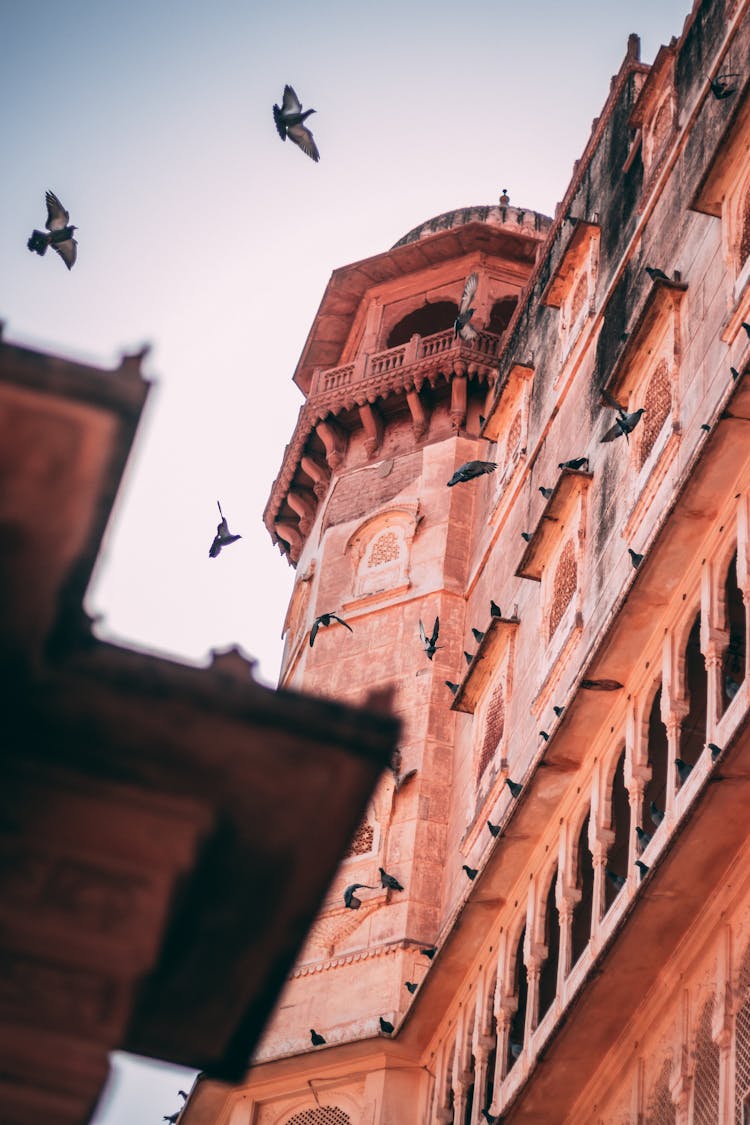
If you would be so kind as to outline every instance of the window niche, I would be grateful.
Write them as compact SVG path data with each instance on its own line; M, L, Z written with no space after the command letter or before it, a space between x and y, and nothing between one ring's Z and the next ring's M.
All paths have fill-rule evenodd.
M593 309L599 261L600 228L598 224L576 219L566 246L542 295L542 304L560 309L560 335L563 354L567 353L577 338Z
M723 592L725 626L728 636L727 642L722 655L722 672L719 714L724 713L745 680L746 654L746 616L742 592L738 583L737 566L738 558L736 550L727 569Z
M625 784L625 748L618 757L611 783L609 802L609 823L612 839L607 856L607 870L615 876L628 879L628 863L630 840L630 807L628 791ZM605 881L604 893L605 897L605 914L622 890L622 885L616 885L614 879L607 877Z
M571 931L571 968L576 964L587 947L591 934L594 894L594 871L593 858L589 844L590 813L587 814L580 831L573 861L573 868L575 872L575 887L580 896L573 909Z
M495 512L497 503L525 457L527 441L530 394L534 370L531 363L515 363L498 379L484 430L484 437L496 446L493 458L498 464L498 471L493 474L492 482Z
M374 516L359 527L347 542L346 550L352 560L354 574L352 595L355 603L361 599L370 599L378 595L390 597L406 591L410 585L409 566L412 543L418 522L417 504L407 507L392 509ZM352 598L346 604L352 606Z

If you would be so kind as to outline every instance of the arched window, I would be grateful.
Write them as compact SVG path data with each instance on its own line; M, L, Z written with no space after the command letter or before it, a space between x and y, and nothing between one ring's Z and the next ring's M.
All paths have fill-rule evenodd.
M528 990L528 977L523 955L526 928L524 927L516 948L514 970L514 991L517 998L517 1007L512 1019L509 1031L506 1073L513 1067L523 1048L524 1043Z
M500 335L505 331L517 304L517 296L501 298L493 304L487 326L487 331Z
M576 887L582 893L574 908L572 918L571 953L571 967L576 963L587 946L590 938L593 903L594 875L593 861L588 843L590 812L584 820L578 840L576 852Z
M688 699L689 709L682 724L680 742L680 758L690 766L695 764L704 748L706 736L707 702L707 678L704 658L700 648L700 632L701 616L699 611L689 634L685 652L685 686Z
M718 1046L713 1040L711 1033L711 1027L714 1003L713 998L704 1005L698 1024L695 1047L695 1069L694 1076L692 1125L715 1125L719 1122L720 1054Z
M662 685L660 684L654 696L649 716L648 735L648 763L651 769L651 777L644 788L643 804L641 826L651 835L655 829L651 816L652 801L659 811L664 812L666 805L667 772L669 752L667 732L661 718Z
M458 314L458 307L453 301L440 301L432 304L426 304L403 317L391 330L387 339L386 347L391 348L406 343L416 334L423 337L437 333L452 327Z
M547 949L547 956L541 969L539 981L539 998L538 1013L540 1022L553 1003L557 992L557 982L559 958L560 934L559 917L556 904L557 867L551 878L545 906L545 919L544 942Z
M723 714L745 678L746 639L745 609L741 591L737 579L737 553L735 552L728 569L725 585L725 602L726 624L729 633L728 642L723 654L721 696L721 713Z
M616 766L612 783L611 798L611 828L614 833L614 839L607 855L607 870L620 877L627 878L630 829L630 808L628 794L624 779L625 753L623 749ZM608 877L605 882L605 911L609 908L623 887L616 884L614 880Z
M572 539L568 539L561 552L555 569L552 587L551 602L549 616L549 640L553 636L562 618L576 591L577 585L577 563Z

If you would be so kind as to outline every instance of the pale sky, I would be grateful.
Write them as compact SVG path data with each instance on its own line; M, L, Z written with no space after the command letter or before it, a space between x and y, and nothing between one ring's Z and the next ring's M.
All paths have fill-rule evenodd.
M271 543L260 517L303 399L290 379L332 269L387 249L413 226L446 210L495 202L506 187L512 204L553 215L624 55L629 32L641 34L644 62L681 30L690 0L527 0L521 5L479 0L463 7L446 0L254 3L244 0L71 0L63 6L44 0L6 0L0 76L0 123L3 163L0 221L0 312L7 340L107 366L147 341L154 346L144 368L154 387L87 604L90 612L102 615L101 636L199 662L212 649L236 643L259 660L261 678L275 682L281 653L280 632L294 574ZM177 1089L191 1078L125 1062L95 1125L157 1122L178 1107ZM32 227L44 228L46 188L56 192L78 227L78 260L71 274L51 251L42 259L25 249ZM271 109L288 81L314 114L309 121L321 154L318 166L275 132ZM212 561L207 554L218 518L217 499L241 540Z

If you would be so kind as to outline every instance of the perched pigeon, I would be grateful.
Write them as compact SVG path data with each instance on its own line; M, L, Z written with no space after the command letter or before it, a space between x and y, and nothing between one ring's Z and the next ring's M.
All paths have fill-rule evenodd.
M636 427L646 409L640 408L630 414L605 391L604 396L612 407L617 410L618 416L614 424L600 439L600 443L611 442L622 436L626 436L626 441L630 441L628 435Z
M437 649L437 641L439 633L439 617L436 616L432 634L428 639L421 617L419 620L419 628L421 641L428 659L432 661L434 654Z
M453 695L455 696L459 688L459 684L446 680L445 683L449 688Z
M311 1041L313 1046L318 1046L323 1045L327 1042L324 1037L315 1031L315 1029L310 1029L310 1033Z
M627 880L615 872L611 869L607 867L605 869L606 875L611 884L619 891L626 884Z
M559 463L558 468L561 469L569 469L574 471L578 471L582 470L585 464L585 471L588 472L589 468L589 457L580 457Z
M381 882L382 887L398 891L403 891L404 889L398 880L393 876L389 874L381 867L379 867Z
M497 463L488 461L474 460L465 463L456 470L451 478L447 483L448 487L474 479L482 475L491 473L495 471L497 467Z
M716 762L724 750L716 744L712 742L708 743L708 747L711 753L712 761Z
M477 643L480 644L484 638L485 632L479 630L472 626L472 633Z
M734 382L740 378L740 372L734 367L730 365L730 371Z
M670 280L667 274L659 268L654 268L646 265L645 271L652 281L661 280L668 281Z
M287 136L307 155L315 162L319 161L319 153L311 132L304 124L305 119L315 112L314 108L302 112L302 106L293 88L289 85L285 85L281 108L274 103L273 114L277 130L281 138L285 140Z
M77 242L73 237L73 233L77 228L69 223L69 214L54 193L48 190L46 194L47 216L46 227L48 234L35 229L26 244L29 250L43 256L50 245L60 256L69 271L75 263L77 254Z
M312 647L320 627L326 627L330 625L332 621L336 621L345 627L351 632L354 630L341 618L333 613L326 613L318 616L313 623L310 636L310 647Z
M645 849L650 842L651 842L652 836L641 827L636 825L635 830L641 850Z
M746 332L746 333L750 339L750 323L746 322L741 322L741 326Z
M372 885L354 883L346 887L343 895L345 907L349 909L357 910L361 905L361 900L353 893L362 888L377 889Z
M561 717L564 711L564 706L553 705L553 711L557 717L557 719Z
M214 558L218 556L223 548L237 541L242 535L234 535L230 533L227 521L223 514L220 503L217 500L217 505L219 509L221 520L217 527L217 531L210 548L209 553L209 558Z
M633 568L637 569L645 556L636 552L632 549L628 547L628 550Z
M679 757L675 759L675 763L681 784L684 784L692 771L692 766Z
M523 1050L523 1044L516 1042L511 1040L509 1045L510 1049L511 1056L515 1059L519 1058Z
M706 432L710 432L711 426L707 423L703 423L700 428L704 431Z
M645 877L650 869L650 867L640 860L636 860L635 863L639 870L641 877Z
M405 984L406 989L413 995L417 991L418 987L418 982L406 981Z
M475 310L469 306L478 286L478 277L477 273L471 273L466 280L460 303L458 315L454 323L454 339L460 336L462 340L469 342L475 339L478 334L470 323Z
M437 952L437 947L433 946L428 948L420 948L420 954L426 956L429 960L433 959Z
M550 736L548 732L544 730L540 730L539 733L540 738L547 742L549 741Z
M551 497L553 493L553 489L544 486L540 486L539 491L542 495L547 500Z
M488 1108L483 1108L481 1112L486 1122L490 1125L500 1125L501 1119L500 1115L491 1115Z
M661 824L664 819L665 813L657 807L653 799L650 804L649 815L653 824L657 827Z
M394 1026L391 1022L386 1020L381 1016L379 1019L380 1028L383 1033L387 1034L391 1034L394 1030Z
M474 658L474 655L466 651L465 650L463 654L466 661L467 665L471 665Z
M521 783L517 783L508 778L506 778L505 784L507 785L514 799L519 797L523 787Z
M170 1115L163 1115L162 1120L166 1122L170 1123L170 1125L175 1125L182 1111L181 1109L176 1111Z
M710 83L710 88L714 97L718 100L722 100L727 98L736 92L737 86L730 83L729 79L741 77L738 73L718 74Z
M532 534L524 531L520 533L522 538L526 543L530 543L532 539Z
M500 833L501 829L499 825L494 825L491 821L487 820L487 826L490 832L493 837L497 837Z
M473 881L476 877L478 873L478 869L473 868L465 864L462 867L470 881Z
M502 613L501 609L491 598L490 605L490 613L492 618L502 618Z
M736 696L740 689L740 685L731 676L727 675L724 680L724 692L727 698L731 701Z

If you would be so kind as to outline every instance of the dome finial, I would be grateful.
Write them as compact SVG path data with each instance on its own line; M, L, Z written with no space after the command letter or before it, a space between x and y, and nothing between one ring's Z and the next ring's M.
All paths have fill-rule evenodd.
M510 202L509 196L507 192L507 188L502 188L502 192L500 196L499 202L501 206L507 206Z

